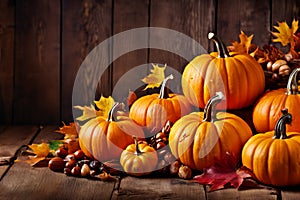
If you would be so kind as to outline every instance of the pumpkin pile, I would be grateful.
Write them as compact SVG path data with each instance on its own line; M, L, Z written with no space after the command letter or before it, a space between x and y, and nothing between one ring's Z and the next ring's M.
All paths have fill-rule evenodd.
M216 34L210 32L207 37L214 42L217 51L197 56L188 63L184 68L181 81L182 94L177 94L170 91L167 85L172 83L173 75L165 76L164 71L166 66L153 65L151 73L142 80L146 85L141 96L131 91L126 104L115 102L112 97L102 97L91 106L76 106L83 111L83 115L76 119L82 123L78 133L78 142L84 158L88 158L94 160L92 165L104 163L111 169L115 167L129 175L136 176L143 176L155 173L176 176L186 179L191 179L195 174L204 172L217 165L230 155L232 165L237 168L243 167L251 171L254 178L261 183L276 186L300 185L300 93L298 83L298 73L300 69L300 36L298 32L298 21L293 20L291 30L284 21L275 27L279 32L271 32L276 38L273 42L280 42L284 45L290 44L289 53L282 53L277 47L266 45L262 49L251 43L253 36L247 37L243 31L240 35L241 42L233 42L231 46L226 46ZM252 114L251 118L255 131L250 127L250 123L232 112L241 109L251 109ZM270 87L275 81L279 83Z

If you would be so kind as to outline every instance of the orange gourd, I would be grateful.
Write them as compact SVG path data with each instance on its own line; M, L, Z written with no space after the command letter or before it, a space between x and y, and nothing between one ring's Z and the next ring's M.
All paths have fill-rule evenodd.
M266 92L257 102L253 110L253 123L258 133L259 132L265 132L273 130L274 127L281 115L281 110L284 108L288 108L290 113L293 115L293 123L287 127L287 131L295 131L300 132L300 114L299 110L300 106L300 97L299 90L297 82L297 75L300 70L300 68L295 68L292 72L289 77L286 89L282 88Z
M200 108L204 108L208 101L216 92L221 91L226 95L226 103L225 101L218 105L218 109L240 109L252 105L258 97L260 95L264 92L265 84L265 80L264 73L261 66L254 58L247 54L241 54L233 53L229 54L226 47L218 37L212 33L207 36L215 42L218 52L213 52L210 54L203 54L196 57L185 67L182 78L182 86L183 92L191 104Z
M243 165L252 171L257 179L263 183L276 186L291 186L300 184L300 132L287 132L286 130L288 126L285 125L293 123L292 120L292 116L286 108L285 110L282 110L283 115L280 117L275 126L275 130L267 132L257 134L252 137L248 141L245 145L242 152L242 161Z
M166 77L161 86L160 93L158 94L156 93L149 95L144 96L136 100L132 105L130 109L129 116L132 119L138 124L146 128L150 131L154 133L161 130L168 120L173 123L183 116L191 112L191 106L187 100L183 95L172 94L168 94L165 85L168 80L174 78L171 74L170 76Z
M129 118L125 116L115 116L117 111L120 107L121 104L117 103L112 107L109 113L108 118L102 117L104 116L99 116L86 122L81 128L79 132L79 143L81 148L85 154L100 161L106 161L114 159L119 159L120 155L125 148L130 144L134 142L132 136L133 134L140 138L144 138L144 133L141 127L137 125L134 121Z
M245 121L236 115L224 112L220 112L216 113L215 107L225 96L221 93L216 93L218 94L210 99L203 112L194 112L181 118L172 126L169 137L169 145L173 155L177 158L184 164L194 169L201 170L212 166L226 157L228 153L236 159L232 161L237 163L240 158L241 151L243 146L252 135L252 131Z
M131 175L138 176L146 175L154 171L158 162L158 156L156 150L145 142L138 143L137 139L134 136L134 144L130 144L122 153L120 159L120 163L126 173Z

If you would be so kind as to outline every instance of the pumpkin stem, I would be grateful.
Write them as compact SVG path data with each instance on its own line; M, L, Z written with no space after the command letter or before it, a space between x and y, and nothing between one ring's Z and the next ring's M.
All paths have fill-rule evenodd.
M138 155L142 154L142 153L139 148L138 141L138 140L134 134L133 137L135 145L135 154Z
M229 53L226 47L220 38L215 34L211 32L208 35L208 39L212 40L215 44L218 52L218 56L219 58L223 58L230 57Z
M290 75L288 81L287 86L287 90L286 94L288 95L295 94L299 94L297 79L297 75L300 70L300 68L297 68L293 70Z
M223 93L221 92L216 92L216 95L210 98L206 105L204 109L204 116L203 121L209 122L213 122L217 120L216 116L216 112L215 108L217 104L223 100L225 100L225 97Z
M159 97L157 98L164 99L169 98L168 88L167 90L166 85L167 81L174 78L172 74L170 74L170 75L166 77L163 81L161 85Z
M276 123L274 133L274 139L283 139L287 138L286 131L286 124L291 124L292 120L292 115L289 113L287 108L281 110L282 114L283 114Z
M116 116L115 118L117 111L124 110L124 104L122 103L116 102L110 110L108 116L107 121L116 121Z

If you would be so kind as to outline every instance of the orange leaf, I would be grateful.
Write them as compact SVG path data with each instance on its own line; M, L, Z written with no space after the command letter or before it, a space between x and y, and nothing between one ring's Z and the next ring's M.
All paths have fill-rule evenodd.
M248 53L249 51L250 45L251 47L251 42L253 38L253 35L251 35L248 37L242 30L239 36L240 39L240 43L236 41L235 41L232 43L233 47L233 51L239 53L243 54L244 53Z
M59 130L55 131L57 132L65 135L65 139L75 137L79 136L78 135L78 134L75 123L73 122L69 123L69 125L66 125L63 121L63 127L60 127Z
M164 67L160 67L157 65L151 64L153 65L153 69L151 69L151 73L146 77L141 80L148 85L146 87L144 90L146 90L148 88L160 87L165 78L165 74L164 72L166 68L166 64Z
M33 152L36 156L34 157L37 158L46 157L49 153L50 151L49 144L42 142L44 143L38 144L27 145L30 147L28 148L31 148Z
M298 19L296 22L295 18L292 23L292 27L290 28L286 22L277 22L278 24L278 26L274 26L274 28L279 32L271 32L274 37L277 37L271 41L276 42L280 42L283 46L287 46L289 44L293 42L293 36L296 32L298 29Z

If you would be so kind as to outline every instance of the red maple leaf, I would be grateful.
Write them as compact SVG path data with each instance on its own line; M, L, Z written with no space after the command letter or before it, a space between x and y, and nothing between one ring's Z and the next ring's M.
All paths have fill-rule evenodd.
M203 174L195 176L194 180L200 184L210 185L210 187L209 192L225 188L225 185L229 185L229 184L237 189L241 186L245 178L249 178L252 177L250 173L246 170L242 169L236 169L236 157L235 159L233 155L227 154L224 159L223 159L218 162L213 166L209 168L204 170Z

